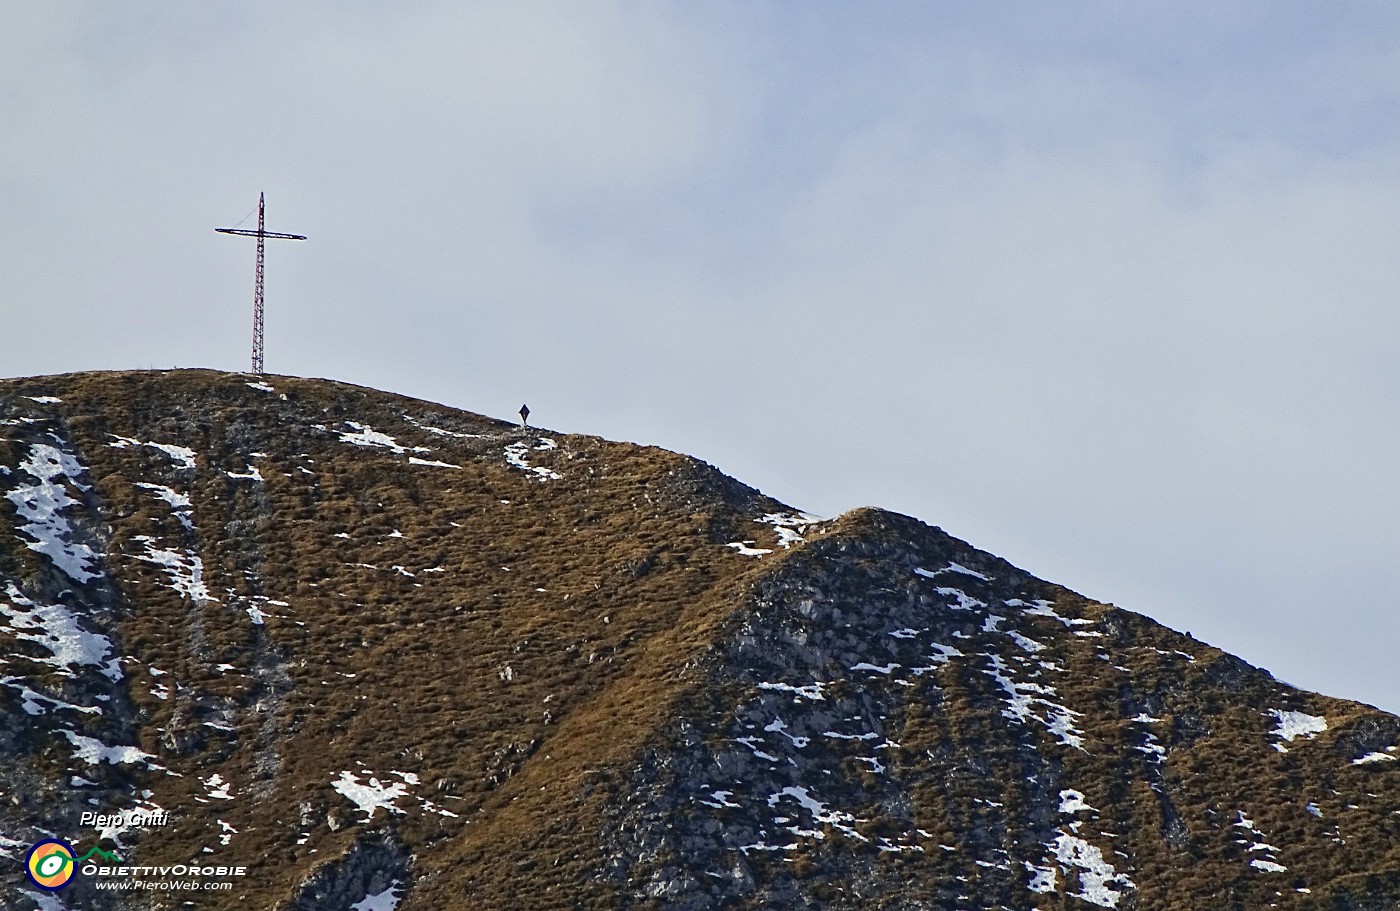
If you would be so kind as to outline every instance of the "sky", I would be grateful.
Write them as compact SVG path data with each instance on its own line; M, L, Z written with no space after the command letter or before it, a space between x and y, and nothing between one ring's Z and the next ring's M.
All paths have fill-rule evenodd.
M241 222L266 191L269 228L311 238L267 245L267 371L330 377L509 419L524 401L537 425L686 451L792 505L827 517L867 504L915 516L1046 578L1192 633L1298 685L1400 711L1400 481L1400 256L1400 7L1392 3L610 2L72 2L0 5L0 376L173 366L244 370L249 363L253 241L212 232Z

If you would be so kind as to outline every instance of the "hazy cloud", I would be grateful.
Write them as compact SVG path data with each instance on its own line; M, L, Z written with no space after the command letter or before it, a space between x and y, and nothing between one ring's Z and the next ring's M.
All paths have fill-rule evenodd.
M688 450L800 507L829 514L869 502L916 515L1087 594L1149 613L1306 685L1400 709L1389 669L1400 622L1388 606L1397 570L1397 307L1397 11L1389 4L1308 7L1255 4L944 5L598 4L13 4L0 11L0 199L5 205L0 315L9 331L0 366L9 375L170 364L242 369L247 361L252 245L212 234L268 193L270 228L310 234L309 243L268 247L269 369L334 377L502 415L528 401L541 424Z

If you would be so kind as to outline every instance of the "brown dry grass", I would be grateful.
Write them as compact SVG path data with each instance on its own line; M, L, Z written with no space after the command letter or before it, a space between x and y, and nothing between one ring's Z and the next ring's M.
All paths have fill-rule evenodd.
M735 603L721 594L755 564L714 543L758 508L740 512L704 487L759 504L754 495L667 451L515 428L427 403L320 381L268 378L286 399L251 389L237 376L181 370L162 374L86 374L43 382L64 399L60 431L87 463L111 531L110 564L127 603L118 633L134 679L151 666L179 693L165 702L134 685L143 746L185 777L157 781L157 800L182 812L172 829L149 833L138 849L143 862L173 861L212 841L212 812L240 830L233 844L214 853L255 867L238 902L275 903L322 858L333 858L351 842L353 807L329 787L342 770L411 771L423 780L414 790L459 818L412 812L391 824L418 853L423 907L452 907L466 879L486 884L506 907L537 900L518 874L522 857L545 857L559 883L583 880L591 834L576 821L609 795L593 768L621 767L659 723L667 695L682 684L684 656L703 648L709 628ZM202 557L208 587L220 603L196 608L171 591L160 568L132 558L144 550L137 535L156 535L165 547L187 546ZM406 454L340 442L346 420L360 422L465 470L408 465ZM111 448L112 435L188 446L200 454L193 483L154 448ZM198 532L186 535L163 502L133 484L143 479L188 491ZM560 471L562 480L542 481L505 463L506 444L557 439L558 450L529 452L530 462ZM269 662L284 665L292 687L271 717L249 710L270 688L254 669ZM199 780L215 772L256 798L210 807ZM323 814L303 828L296 807L307 802L331 809L341 828L331 832ZM222 708L237 718L234 736L205 726ZM274 739L277 774L269 780L256 765ZM446 437L424 432L404 416L474 437ZM256 603L271 616L261 628L250 623L243 608ZM173 735L196 746L185 756L162 747ZM264 482L228 478L258 465Z
M774 538L754 517L783 507L687 458L656 449L530 430L429 403L325 381L269 377L277 395L248 388L245 377L202 371L85 374L0 382L0 402L47 393L65 402L42 413L87 463L109 535L109 569L120 586L120 640L139 745L183 777L151 776L158 803L178 811L171 829L150 831L136 850L141 863L185 860L207 845L215 858L253 867L239 891L201 907L277 907L316 866L337 859L367 825L331 785L342 771L413 772L422 780L412 791L458 816L433 815L406 798L402 817L377 813L368 827L389 826L415 854L413 908L530 909L616 908L632 901L617 892L599 841L610 809L627 800L639 755L669 743L675 720L708 684L701 669L757 580L803 558L801 549L752 561L722 546L726 541ZM1264 907L1277 899L1258 877L1245 876L1232 813L1243 808L1270 837L1290 844L1284 903L1329 908L1329 890L1385 889L1365 879L1400 869L1400 783L1392 763L1350 766L1356 739L1389 716L1350 703L1296 694L1214 650L1139 617L1045 585L1061 613L1095 619L1111 639L1082 639L1055 657L1068 668L1061 699L1083 712L1087 752L1049 747L1049 760L1080 786L1129 848L1137 908ZM1001 818L1020 819L1042 800L1024 780L1025 756L1008 739L984 674L956 664L939 678L940 698L903 706L898 760L913 779L918 825L948 843L999 817L973 798L996 799ZM1146 758L1124 747L1139 734L1122 720L1129 703L1164 718L1172 753L1162 778L1187 834L1172 846ZM199 554L215 603L193 606L170 590L163 570L138 560L141 534ZM1258 749L1271 724L1264 706L1326 713L1332 729L1286 755ZM836 521L823 535L898 542L927 532L869 510ZM360 422L462 470L409 465L407 454L341 442L346 420ZM151 447L111 448L113 435L189 446L200 455L193 478ZM529 451L529 460L563 475L547 482L506 464L506 445L552 437L558 449ZM188 534L142 479L190 493L197 530ZM895 878L949 876L959 861L936 852L939 866L910 858L882 860ZM812 896L838 902L842 884L825 880L820 855L800 855L790 867L811 881ZM35 579L36 559L24 548L0 547L0 573ZM208 803L202 779L217 772L233 784L238 800ZM25 451L19 442L0 440L0 463L14 466ZM149 668L164 670L171 698L152 696ZM1099 644L1131 668L1126 678L1106 671ZM43 772L64 775L66 751L55 746ZM228 848L216 844L217 818L239 829ZM1073 898L1024 896L1042 908L1074 906ZM227 475L259 467L262 483ZM248 621L251 605L269 614L264 626ZM995 560L967 549L965 566ZM470 436L436 436L420 423ZM1298 813L1315 799L1323 818ZM1346 808L1372 792L1365 813Z

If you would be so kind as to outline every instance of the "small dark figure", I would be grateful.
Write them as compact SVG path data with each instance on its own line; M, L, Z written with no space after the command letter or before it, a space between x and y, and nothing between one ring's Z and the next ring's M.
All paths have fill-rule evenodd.
M523 429L528 427L528 419L530 412L528 405L522 404L519 412L521 419L521 425Z

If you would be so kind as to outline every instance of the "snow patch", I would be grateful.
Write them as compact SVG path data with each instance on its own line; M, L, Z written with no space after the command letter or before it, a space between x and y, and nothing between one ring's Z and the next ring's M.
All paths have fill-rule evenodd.
M889 675L897 668L901 667L901 664L894 663L884 666L878 666L864 662L861 662L851 667L851 671L868 671L878 673L884 675Z
M855 830L851 824L857 821L853 815L840 811L828 810L825 804L811 796L807 788L796 786L788 786L768 798L768 806L772 808L785 798L792 800L811 814L815 823L829 825L849 836L868 843L867 838ZM813 829L801 829L795 826L788 829L795 834L825 839L825 832Z
M1027 886L1028 890L1037 893L1051 893L1055 891L1057 883L1057 868L1049 865L1043 867L1039 867L1027 861L1023 863L1027 871L1032 874Z
M232 840L232 836L238 833L237 829L222 819L218 819L217 821L223 834L219 835L220 844L224 846L228 846Z
M145 544L146 551L145 555L134 555L135 559L161 566L170 578L169 587L194 602L216 602L204 584L202 560L192 553L159 548L151 536L137 536L134 540Z
M1089 811L1097 813L1097 809L1089 805L1085 802L1083 793L1072 789L1064 789L1059 792L1060 801L1059 812L1067 814L1072 814L1082 811Z
M993 654L985 654L993 667L982 672L994 679L1007 695L1008 707L1000 712L1003 716L1023 725L1028 717L1039 721L1047 730L1056 735L1062 744L1084 750L1082 737L1073 724L1072 716L1078 713L1043 697L1058 695L1053 687L1029 682L1016 682L1008 674L1009 669L1001 657ZM1038 706L1044 711L1038 716L1034 710Z
M740 846L739 850L746 855L752 850L763 851L790 851L795 850L800 846L796 843L785 845L769 845L762 842Z
M408 461L412 465L431 467L439 467L446 468L461 469L462 466L435 460L428 460L412 456L410 456Z
M740 743L750 750L757 757L775 763L780 761L778 757L768 753L758 748L757 744L761 742L759 738L750 736L748 737L737 738L736 742Z
M758 689L791 692L800 698L804 698L811 701L824 701L823 684L819 682L799 687L783 683L775 683L759 682Z
M102 635L84 630L79 626L77 616L62 605L42 605L24 597L14 583L7 583L6 594L10 603L0 602L0 613L16 638L37 643L50 653L49 657L26 656L29 660L56 668L66 677L75 677L75 667L95 666L112 681L123 678L118 659L106 657L114 651L110 640Z
M928 655L928 658L936 664L946 664L954 657L965 657L964 653L954 647L938 643L934 643L929 646L935 650L935 654Z
M732 796L734 792L726 790L712 790L710 796L711 800L701 800L700 803L716 808L728 807L729 808L739 808L740 805L729 801L728 798Z
M177 465L177 470L196 470L196 454L192 449L172 444L165 444L153 442L144 442L130 438L112 435L118 442L107 444L113 448L123 449L134 446L138 447L143 446L155 449L164 453Z
M200 780L208 790L207 796L212 799L227 800L234 800L233 796L229 790L231 784L225 781L219 773L213 773L208 777Z
M400 454L404 454L407 450L392 437L374 430L368 426L354 421L346 421L345 423L353 432L340 432L340 441L363 447L372 447L385 448Z
M1263 833L1256 828L1255 824L1246 814L1243 810L1237 810L1238 820L1232 825L1246 830L1253 838L1246 850L1252 852L1263 852L1271 856L1251 859L1250 866L1265 872L1284 872L1288 869L1277 862L1276 856L1278 849L1266 841ZM1251 839L1240 839L1238 843L1243 844Z
M765 732L774 733L780 733L790 741L795 748L800 749L804 748L810 742L810 738L802 736L793 735L787 731L785 722L780 719L774 719L771 723L764 728Z
M167 503L180 523L188 530L194 530L192 519L193 506L189 496L178 492L167 486L145 482L137 482L135 486L152 491L157 498Z
M410 415L404 413L403 417L410 423L427 432L438 436L455 438L460 439L473 439L480 438L482 434L477 434L457 432L444 429L426 424L416 419Z
M1371 752L1357 759L1352 760L1352 765L1359 765L1387 761L1396 761L1396 756L1387 753L1377 752Z
M37 443L31 446L29 455L18 467L37 480L38 484L24 484L6 493L6 499L13 503L19 516L24 522L19 531L35 540L26 543L27 547L48 557L54 565L77 583L84 583L100 575L93 567L98 562L98 556L88 545L72 542L73 530L61 512L79 502L70 497L61 479L65 477L81 490L89 488L76 480L86 470L73 455L49 444Z
M1117 873L1114 867L1105 860L1099 848L1080 838L1061 831L1054 843L1055 856L1063 869L1074 868L1078 871L1079 892L1071 894L1086 901L1103 907L1116 908L1119 900L1123 897L1123 889L1136 888L1128 875Z
M1051 606L1052 602L1041 598L1029 603L1017 598L1002 601L1008 606L1021 607L1023 615L1047 617L1055 620L1068 628L1076 626L1092 625L1094 621L1081 618L1066 618L1055 612Z
M0 686L6 686L16 691L21 699L21 706L26 713L32 716L46 714L49 709L66 709L85 714L102 714L101 708L96 706L83 706L70 703L38 692L27 686L23 678L15 677L0 677Z
M365 898L351 906L351 911L395 911L401 899L400 891L403 887L398 881L394 881L385 891L373 894L367 894Z
M755 521L759 523L772 525L778 537L778 545L785 549L789 548L794 544L804 543L806 539L799 531L805 527L820 522L821 518L804 512L793 514L777 512L767 514Z
M992 581L991 577L963 566L955 562L950 562L948 565L938 570L932 571L922 568L915 568L914 573L927 578L935 578L942 573L951 572L963 574L988 582Z
M985 603L970 596L959 589L948 587L940 587L935 590L941 595L954 598L958 603L954 605L950 605L950 609L962 611L974 611L980 608L986 607Z
M1005 634L1009 637L1023 650L1032 654L1043 650L1047 647L1044 644L1025 636L1014 630L1005 630Z
M376 811L380 808L401 815L405 812L395 805L396 800L408 794L407 784L403 781L384 784L371 774L365 782L361 783L355 773L347 770L340 773L339 779L331 784L333 788L357 806L365 815L366 820L372 819Z
M531 448L528 442L517 442L507 446L504 451L505 459L510 466L532 474L542 480L558 480L562 478L559 473L547 468L530 465L525 457ZM540 445L535 446L535 450L550 450L558 447L552 439L540 438Z
M1278 722L1277 726L1272 733L1283 740L1290 742L1299 737L1312 740L1317 734L1328 730L1326 718L1295 711L1269 710Z
M146 764L153 768L160 768L149 763L153 756L133 746L108 746L95 739L64 730L59 732L67 738L74 749L73 756L89 765L97 765L103 761L113 765L122 764Z

